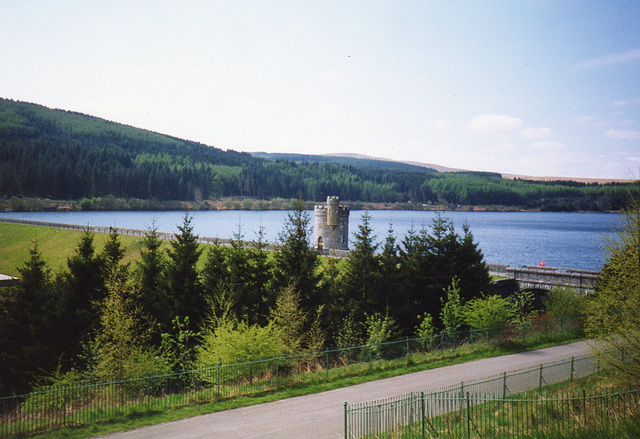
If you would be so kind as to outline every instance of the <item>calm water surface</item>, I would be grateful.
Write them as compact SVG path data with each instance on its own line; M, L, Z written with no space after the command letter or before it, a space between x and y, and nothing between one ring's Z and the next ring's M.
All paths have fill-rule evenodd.
M614 237L614 229L619 225L620 216L616 214L590 213L495 212L443 212L444 216L452 220L458 230L467 222L484 255L487 262L514 266L533 265L543 262L549 266L599 270L607 255L602 247L603 237ZM255 239L258 231L263 227L267 242L277 242L289 212L285 211L192 211L194 231L200 236L231 238L240 231L246 239ZM175 233L184 216L182 212L153 211L149 212L34 212L0 213L1 217L6 217L71 224L125 228L146 229L155 224L159 231ZM391 224L398 241L402 240L410 229L418 230L424 226L429 227L437 213L420 211L370 211L371 225L379 241L384 241ZM363 211L351 211L350 228L352 237L362 219ZM311 222L313 226L313 212L309 211Z

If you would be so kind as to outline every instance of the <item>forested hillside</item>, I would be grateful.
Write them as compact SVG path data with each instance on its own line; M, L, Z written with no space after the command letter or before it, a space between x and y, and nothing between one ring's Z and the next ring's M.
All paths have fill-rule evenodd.
M0 99L0 194L3 198L18 197L35 197L69 200L110 196L151 200L202 200L236 196L263 199L278 197L320 201L330 195L338 195L345 201L429 204L501 206L550 210L617 210L625 205L629 188L622 184L588 184L573 182L539 182L503 179L498 173L440 173L435 170L393 162L337 157L292 155L273 160L221 149L127 126L78 113L50 109L38 105Z

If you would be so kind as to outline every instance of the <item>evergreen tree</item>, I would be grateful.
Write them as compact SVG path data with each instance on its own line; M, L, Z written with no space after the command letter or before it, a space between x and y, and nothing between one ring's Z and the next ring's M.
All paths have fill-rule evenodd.
M260 226L259 232L257 234L257 239L252 242L250 254L251 258L253 275L252 281L253 287L256 291L256 295L259 299L256 312L261 317L257 320L262 324L266 324L266 316L275 303L276 297L272 288L273 264L266 249L267 245L265 238L264 227Z
M279 237L280 245L274 254L274 272L275 290L279 291L291 285L300 296L301 303L303 310L308 311L320 305L320 299L317 295L319 278L317 271L318 265L318 253L311 245L310 232L310 218L308 213L304 211L304 202L299 198L293 211L287 217L283 231Z
M460 293L459 282L457 277L454 277L450 286L445 289L445 296L441 297L442 309L440 316L444 332L451 333L458 331L462 326L465 320L463 302Z
M100 257L103 261L106 272L105 277L120 264L124 257L126 250L122 244L116 228L110 227L110 232L107 241L105 242L103 250Z
M400 259L398 252L398 247L392 226L390 225L388 231L379 259L380 267L380 273L378 283L378 289L381 295L385 298L384 303L394 315L393 310L401 299L401 275L399 271Z
M94 242L94 234L87 229L82 233L75 251L67 260L67 271L61 275L60 290L61 296L58 302L57 318L61 322L59 332L64 344L63 351L67 359L72 359L82 352L82 344L88 342L90 334L95 328L98 320L99 307L105 295L104 268L104 260L95 253Z
M251 324L258 323L266 323L270 303L268 291L268 284L270 272L270 268L261 233L257 242L251 244L250 246L243 240L244 236L240 227L238 232L234 234L234 238L231 242L231 247L226 253L225 264L228 270L229 282L229 287L233 295L233 300L236 317Z
M168 260L165 273L166 289L169 299L172 304L171 309L173 316L190 317L191 329L197 329L206 312L197 265L201 252L198 242L198 236L193 233L192 218L187 211L184 217L182 225L178 226L180 233L175 235L168 251Z
M432 296L439 297L446 287L451 284L453 278L463 266L460 262L460 246L459 237L455 230L453 222L438 212L432 223L431 229L431 233L426 236L428 265L422 268L430 279L430 292Z
M0 294L0 364L3 371L0 383L0 395L16 391L26 391L33 376L54 371L58 358L58 341L55 336L57 325L55 310L54 284L51 273L39 250L37 242L31 247L29 258L19 270L21 281L16 287L4 289Z
M160 325L163 330L168 330L173 316L172 304L170 298L166 293L163 277L166 261L162 249L162 242L159 237L157 232L157 228L154 223L145 233L144 237L141 242L140 257L136 263L136 273L139 282L140 300L144 312L154 318Z
M227 249L223 248L217 241L214 244L209 246L205 256L205 262L201 273L204 296L208 302L212 301L220 290L229 290L231 286L229 278L228 268L226 263Z
M130 279L130 274L127 267L116 267L110 274L106 282L107 288L107 295L100 308L99 325L94 337L89 344L88 353L91 363L91 369L94 376L100 380L113 379L119 379L166 372L167 368L156 349L151 347L150 343L152 326L148 317L144 315L143 311L137 300L138 292Z
M423 226L418 233L412 228L402 241L402 245L399 250L400 264L399 262L400 284L398 288L397 300L392 309L397 321L401 324L403 330L410 330L418 324L417 316L426 312L432 315L439 315L438 305L433 302L438 299L433 297L429 288L431 281L430 272L428 268L429 260L429 249L427 243L427 231Z
M452 221L439 214L433 220L430 234L424 226L418 233L410 231L403 241L403 247L400 252L400 262L402 277L402 297L396 311L397 319L405 325L410 322L412 328L416 324L415 319L417 315L427 312L433 316L441 315L441 299L448 286L452 283L454 277L457 277L461 297L466 300L479 296L482 291L487 288L490 282L487 268L483 261L483 255L474 241L468 225L463 226L464 236L457 235Z
M271 324L277 329L281 336L282 342L286 349L285 354L297 354L301 350L304 334L304 329L307 316L300 308L299 297L296 291L291 287L286 287L278 296L274 308L271 310L270 317Z
M465 300L469 300L475 297L479 297L482 293L487 291L491 281L487 265L485 263L483 254L472 234L469 225L465 222L462 227L463 231L463 236L458 238L459 244L456 257L455 271L454 275L458 278L461 296Z
M346 258L344 294L348 301L348 309L353 312L356 320L361 321L366 313L370 314L386 308L386 299L379 289L380 271L380 262L376 252L378 245L375 241L376 237L370 225L370 216L366 212L362 218L362 223L358 226L358 230L354 235L354 247Z

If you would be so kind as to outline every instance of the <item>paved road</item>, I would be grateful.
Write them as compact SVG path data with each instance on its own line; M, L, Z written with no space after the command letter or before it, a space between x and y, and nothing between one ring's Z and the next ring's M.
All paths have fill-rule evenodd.
M298 438L321 439L342 438L344 425L343 402L351 403L366 402L459 383L496 375L501 373L534 367L544 363L551 363L588 354L590 349L584 341L571 344L511 355L486 359L367 383L317 394L287 399L275 402L210 414L106 436L109 439L133 439L152 438L195 439L214 438L243 439L258 438L263 439Z

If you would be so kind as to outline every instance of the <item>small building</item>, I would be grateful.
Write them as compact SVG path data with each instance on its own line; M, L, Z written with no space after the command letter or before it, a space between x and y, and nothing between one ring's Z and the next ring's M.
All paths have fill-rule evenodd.
M339 197L335 196L331 196L327 198L327 205L321 204L316 205L314 209L315 218L314 229L314 247L320 250L348 250L349 222L349 206L339 204Z

